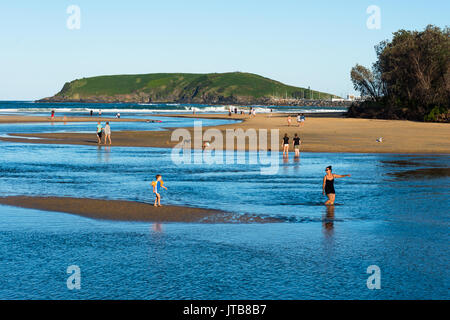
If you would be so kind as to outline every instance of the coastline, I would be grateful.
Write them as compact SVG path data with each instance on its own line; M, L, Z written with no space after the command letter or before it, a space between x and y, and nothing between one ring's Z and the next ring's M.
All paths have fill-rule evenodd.
M55 117L52 121L51 117L41 116L20 116L0 115L0 124L17 123L38 123L47 122L51 123L52 122L56 123L73 122L96 122L100 121L102 122L106 121L111 122L145 122L145 119L122 118L118 119L119 118L94 117L66 117L66 119L63 117Z
M307 115L304 127L297 127L295 117L292 117L292 125L288 128L287 121L287 114L275 113L271 116L264 114L257 114L256 118L251 118L247 115L234 115L230 116L222 114L156 114L152 116L216 119L242 120L242 122L218 126L204 127L203 132L207 129L218 129L225 135L226 129L268 129L279 129L279 147L281 143L281 138L286 132L291 139L294 133L298 133L302 140L301 152L358 153L387 153L410 154L450 154L450 143L448 139L450 135L450 125L441 123L425 123L400 120L385 120L333 117L311 117ZM179 141L171 141L171 135L174 128L164 128L168 131L127 131L115 132L112 125L113 146L128 147L148 147L171 148L177 145ZM0 138L1 141L28 143L80 145L97 146L97 140L94 131L92 134L76 133L17 134L13 134L6 138ZM383 143L375 142L378 137L383 137ZM186 128L193 137L194 132L193 128ZM16 116L16 123L21 122L21 118ZM249 150L247 138L245 150ZM120 121L129 121L129 119L120 119ZM91 121L99 121L98 117ZM270 135L267 141L270 145ZM234 150L244 150L235 147ZM105 117L102 121L108 121ZM289 151L293 151L292 145Z
M94 219L118 221L151 222L167 222L202 223L273 223L281 221L273 218L250 215L236 215L224 211L183 206L165 205L161 207L155 207L151 204L133 201L115 200L108 200L77 198L63 197L39 197L14 196L10 197L0 197L0 205L4 205L46 211L67 213Z

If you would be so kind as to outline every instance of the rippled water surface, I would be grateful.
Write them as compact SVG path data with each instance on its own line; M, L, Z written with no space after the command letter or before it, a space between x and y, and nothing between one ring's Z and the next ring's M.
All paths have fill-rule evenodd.
M262 224L158 224L99 221L66 214L0 206L0 299L36 298L152 299L322 299L449 298L448 245L450 179L446 173L450 163L450 156L303 153L299 162L281 159L277 175L260 175L260 166L247 164L175 165L171 160L171 150L152 148L116 148L0 143L0 195L41 195L133 200L151 202L153 198L149 184L157 173L161 173L169 190L163 193L163 203L221 209L240 214L249 213L280 218L284 223ZM324 207L321 185L325 167L331 164L338 175L350 173L353 177L336 180L336 205L334 209ZM70 265L79 265L82 275L81 291L69 291L66 286L66 268ZM381 268L381 290L368 290L366 268L375 264ZM19 127L1 125L0 133L7 133ZM236 158L246 157L246 153L237 153Z

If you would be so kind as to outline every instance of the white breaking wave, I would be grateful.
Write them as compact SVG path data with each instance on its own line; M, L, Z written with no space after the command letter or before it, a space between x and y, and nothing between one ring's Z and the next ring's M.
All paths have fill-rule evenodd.
M118 114L116 113L126 114L147 113L145 114L164 113L192 113L194 110L198 113L228 113L230 106L184 106L177 109L152 108L140 109L127 108L103 109L97 106L92 108L87 107L79 108L14 108L0 109L0 113L51 113L52 109L57 113L84 113L89 114L91 110L96 114L101 110L103 114ZM312 113L335 112L345 112L347 108L322 108L300 107L286 107L280 108L272 107L266 107L256 106L258 107L253 107L257 113L270 113L272 108L274 113ZM236 107L239 114L242 110L247 114L251 106L247 106L243 107ZM233 113L235 107L231 106ZM139 104L142 105L153 105L151 104ZM175 105L167 105L169 106L176 106Z

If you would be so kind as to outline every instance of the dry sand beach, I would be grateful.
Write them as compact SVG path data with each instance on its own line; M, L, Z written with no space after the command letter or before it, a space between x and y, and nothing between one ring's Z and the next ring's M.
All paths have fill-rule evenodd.
M426 123L407 121L360 119L333 117L307 117L304 127L297 127L295 117L292 117L292 125L288 127L286 114L274 114L271 118L266 114L258 114L255 118L251 118L247 115L222 115L201 114L193 115L180 114L169 116L217 119L230 119L243 120L243 122L227 125L203 128L203 130L213 128L221 130L225 134L225 129L279 129L279 145L281 145L281 138L286 132L292 140L294 133L298 133L302 140L301 151L306 152L361 153L412 153L445 154L450 153L450 125L439 123ZM115 132L112 125L114 146L133 147L173 147L179 142L170 140L173 127L166 131L131 131ZM82 145L98 145L94 131L93 134L77 133L16 134L0 140L15 142ZM13 122L18 123L28 121L45 121L44 117L37 119L29 119L35 117L14 117L2 116L0 122ZM68 118L67 121L98 121L98 119L84 118ZM100 119L104 121L143 121L136 119ZM41 138L43 140L29 140L28 137ZM379 143L376 139L383 136L383 142ZM193 128L187 128L191 132L193 136Z

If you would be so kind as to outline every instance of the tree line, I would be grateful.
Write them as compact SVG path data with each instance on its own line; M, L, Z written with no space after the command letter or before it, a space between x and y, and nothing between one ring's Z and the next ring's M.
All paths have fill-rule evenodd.
M385 40L375 46L377 60L370 69L358 64L351 69L351 79L355 89L361 93L364 101L355 103L349 108L348 116L353 117L392 119L403 119L419 121L429 121L450 122L450 31L448 27L442 28L430 25L422 31L416 31L400 30L394 33L391 41Z

